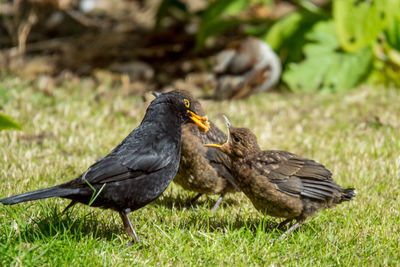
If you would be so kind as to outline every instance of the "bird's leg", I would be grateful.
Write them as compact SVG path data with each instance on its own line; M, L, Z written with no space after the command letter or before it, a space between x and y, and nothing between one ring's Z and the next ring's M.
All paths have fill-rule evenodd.
M211 210L213 212L211 213L215 213L217 209L220 205L225 195L224 193L222 194L221 194L217 201Z
M202 193L198 193L195 197L190 200L190 204L193 205L195 201L196 202L202 195Z
M279 237L279 240L283 240L284 239L288 236L295 230L304 223L302 222L304 221L297 221L296 224L295 224L292 226L284 233Z
M129 209L126 209L122 211L119 211L119 214L123 222L126 233L130 236L134 238L134 242L136 243L140 243L140 240L136 233L130 220L128 216L128 215L130 211ZM128 246L133 244L133 239L132 241L128 243Z
M285 220L280 223L279 222L278 228L281 229L287 224L293 220L291 219L285 219Z
M67 205L66 209L65 207L61 214L63 214L78 202L74 200L73 200Z

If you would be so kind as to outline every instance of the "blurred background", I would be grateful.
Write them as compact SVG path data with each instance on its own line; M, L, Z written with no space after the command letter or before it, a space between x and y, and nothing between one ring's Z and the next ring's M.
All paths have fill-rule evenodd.
M244 98L256 92L269 90L303 92L345 92L362 84L400 87L400 0L343 0L339 1L319 0L241 0L227 1L157 0L142 1L136 0L0 0L0 79L10 74L31 82L31 86L49 95L66 80L78 83L85 78L85 86L94 87L106 84L110 87L122 87L127 94L143 95L152 90L163 91L175 88L189 90L198 98L233 99Z

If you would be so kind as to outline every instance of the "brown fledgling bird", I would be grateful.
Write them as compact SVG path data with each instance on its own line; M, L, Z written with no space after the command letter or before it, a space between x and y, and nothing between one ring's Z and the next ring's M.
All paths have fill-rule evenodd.
M231 160L231 170L236 183L259 211L270 216L287 218L279 225L282 226L291 221L296 220L295 224L288 229L280 238L283 239L302 224L306 218L321 210L332 207L344 201L350 201L355 195L354 188L344 189L332 179L332 173L321 164L313 160L300 157L289 152L276 150L262 151L258 144L256 136L248 129L233 127L225 116L228 129L228 140L222 144L207 144L206 147L216 147L229 156Z
M206 133L200 132L197 126L193 127L188 124L182 126L181 152L180 163L178 172L173 181L182 187L186 190L198 193L191 201L192 204L203 194L216 194L221 195L213 207L211 212L215 212L223 200L224 196L228 193L236 192L240 190L233 180L230 169L230 159L226 154L215 148L207 148L202 145L206 143L223 143L227 138L224 132L219 129L214 123L208 120L210 127ZM205 112L200 103L192 98L192 104L196 111L201 116L205 116ZM161 93L153 92L154 96L158 97Z

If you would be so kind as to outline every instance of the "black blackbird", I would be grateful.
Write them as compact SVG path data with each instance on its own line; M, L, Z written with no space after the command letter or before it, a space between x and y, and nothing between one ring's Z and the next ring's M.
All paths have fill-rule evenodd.
M249 129L232 127L225 116L228 127L229 139L223 144L207 144L208 147L216 147L228 155L231 159L231 170L236 183L260 212L273 216L287 218L280 224L283 225L293 220L298 221L280 237L284 238L301 225L305 219L320 210L332 207L344 201L349 201L356 195L353 188L344 189L333 181L331 172L321 164L310 159L302 158L289 152L276 150L262 151L258 145L256 137Z
M239 191L238 185L236 185L230 172L230 158L225 154L217 149L204 147L203 144L212 142L215 143L221 143L226 140L226 136L214 123L210 122L210 129L205 134L200 132L196 125L190 124L183 125L182 130L181 156L179 170L173 181L181 186L186 190L193 191L199 193L192 199L192 203L196 200L203 194L220 194L219 198L211 210L215 212L222 201L226 193ZM199 101L193 100L192 103L199 115L204 116L205 113ZM161 94L157 92L152 92L156 97Z
M118 211L122 219L126 231L136 242L140 242L128 217L129 212L139 209L154 200L162 194L177 173L179 165L181 137L181 125L192 122L204 131L208 131L209 127L206 117L201 117L196 114L192 101L188 94L175 91L161 95L150 104L140 125L135 129L115 148L106 156L91 166L81 175L77 178L61 185L0 199L0 202L6 205L10 205L22 202L53 197L60 197L72 200L70 206L78 202L96 207L108 208Z

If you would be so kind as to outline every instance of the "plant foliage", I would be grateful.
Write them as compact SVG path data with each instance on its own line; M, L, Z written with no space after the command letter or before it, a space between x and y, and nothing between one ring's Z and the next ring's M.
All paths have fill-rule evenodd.
M196 14L199 18L198 30L196 36L196 50L204 47L208 38L221 34L235 27L244 34L257 36L268 43L280 55L283 65L283 75L282 80L291 91L345 91L364 82L393 84L400 85L400 0L342 0L327 2L326 6L316 6L310 1L290 1L296 7L293 12L275 20L270 17L263 19L245 19L240 15L247 10L254 8L254 4L260 5L266 5L268 10L273 10L274 1L237 0L233 1L213 0L201 11ZM166 14L167 8L177 8L185 11L178 0L163 0L160 6L161 14Z
M333 1L333 16L340 44L342 48L349 52L353 52L363 48L369 45L376 40L379 34L387 25L390 18L399 11L397 10L393 13L393 2L397 2L397 0L384 0L374 1L352 0L342 0L340 1Z
M241 21L234 16L247 7L249 0L237 0L235 1L215 1L210 4L204 11L201 16L201 20L197 34L196 39L197 48L204 46L206 40L211 36L215 35L235 26L239 24Z
M12 119L5 115L0 113L0 131L3 130L8 129L21 130L21 126L17 123L12 120Z
M340 46L336 37L334 25L332 21L320 22L305 36L308 42L304 47L305 60L298 63L290 63L283 76L283 80L287 83L290 88L295 91L314 91L319 90L328 91L344 91L355 86L365 74L369 67L371 61L372 55L371 49L367 47L354 53L347 53L340 50Z

